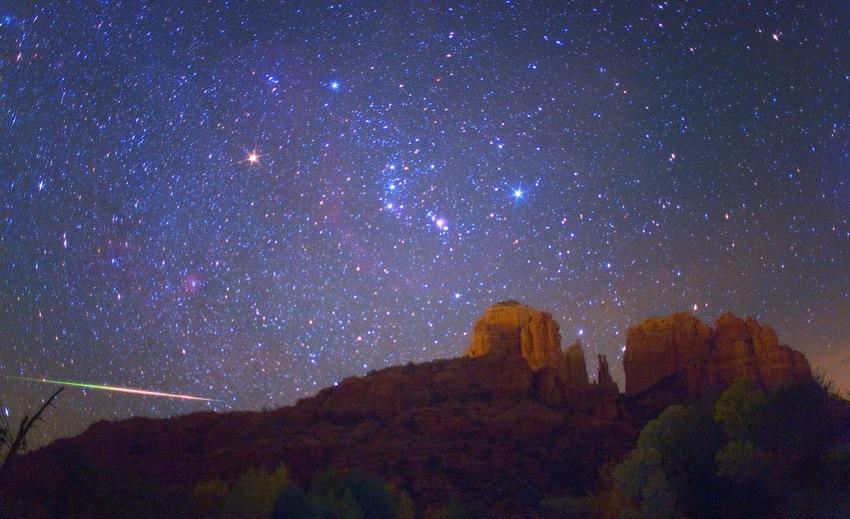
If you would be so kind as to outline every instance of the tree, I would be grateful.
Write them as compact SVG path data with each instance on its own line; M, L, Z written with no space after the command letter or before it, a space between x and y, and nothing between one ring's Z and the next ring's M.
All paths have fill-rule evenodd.
M219 479L213 479L198 483L194 486L191 497L192 508L196 517L211 517L216 515L220 509L223 502L229 491L227 484L223 481Z
M329 470L316 477L310 489L310 495L313 502L321 512L322 516L353 518L359 517L379 519L394 519L399 500L391 491L390 487L377 477L367 473L356 470L343 474L333 470Z
M317 517L317 513L309 499L301 487L294 484L290 484L282 492L275 502L271 517L273 519L312 519Z
M674 405L666 409L655 419L649 422L640 433L637 446L614 471L615 484L628 502L626 507L634 517L690 517L711 516L712 510L705 504L714 502L713 497L717 489L714 462L714 455L720 442L719 433L707 409L698 405L690 406Z
M274 472L269 472L259 469L249 469L239 477L229 490L222 503L222 507L225 517L252 519L267 519L271 513L277 498L290 483L288 471L284 465L280 465Z
M472 503L462 504L455 501L451 503L445 508L437 512L433 515L433 519L489 519L494 515L482 505L477 503Z
M736 440L753 440L764 421L763 416L766 403L765 394L756 388L749 379L737 379L721 395L715 404L714 419L719 423L730 438Z
M25 415L21 421L17 432L13 437L8 423L3 414L3 424L0 430L0 451L5 450L5 455L0 463L0 482L7 472L10 464L17 455L27 449L27 436L37 422L41 420L41 416L44 412L65 388L61 387L49 397L32 417Z

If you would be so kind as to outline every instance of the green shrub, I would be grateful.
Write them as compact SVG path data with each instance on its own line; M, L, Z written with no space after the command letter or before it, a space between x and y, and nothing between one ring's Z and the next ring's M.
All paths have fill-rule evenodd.
M317 512L305 493L300 487L294 484L290 484L284 489L275 502L271 516L274 519L312 519L318 517Z
M214 517L219 513L224 499L226 497L229 490L228 486L221 479L213 479L196 484L193 489L191 496L191 503L194 514L199 517Z
M249 469L240 476L230 489L222 504L223 515L228 518L253 519L267 519L271 514L275 501L289 483L288 470L282 465L272 473L259 469Z

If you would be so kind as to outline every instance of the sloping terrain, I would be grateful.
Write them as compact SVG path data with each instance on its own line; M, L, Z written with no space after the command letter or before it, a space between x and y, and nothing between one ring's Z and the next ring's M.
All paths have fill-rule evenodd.
M324 468L365 468L406 489L419 506L440 505L453 499L478 502L507 513L517 510L519 496L531 486L542 492L582 492L592 487L604 462L620 457L634 445L637 430L616 393L593 385L568 389L559 403L552 403L552 388L543 383L546 372L533 373L520 355L490 355L484 357L443 360L382 370L365 377L349 379L295 405L268 412L199 413L168 419L139 418L94 424L78 437L59 440L20 459L13 468L14 477L2 483L2 505L11 517L56 517L92 513L93 502L128 510L155 491L157 500L174 500L176 509L191 484L213 478L230 480L251 466L272 468L285 462L296 480L305 480ZM545 387L548 404L540 396Z

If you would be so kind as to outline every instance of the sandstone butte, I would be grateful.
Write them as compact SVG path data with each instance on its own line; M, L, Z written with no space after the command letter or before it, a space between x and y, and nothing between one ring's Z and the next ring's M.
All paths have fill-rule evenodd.
M561 336L559 326L549 313L510 300L497 303L487 308L481 318L474 324L471 342L466 352L466 357L477 357L496 352L507 353L519 352L534 372L546 367L555 369L562 381L568 384L581 385L588 384L587 369L583 349L579 341L574 342L563 352L561 348ZM607 374L607 361L604 368Z
M772 387L788 381L812 378L811 368L802 353L779 343L776 332L770 327L761 325L751 317L741 319L728 312L720 316L713 329L692 315L685 312L647 319L628 330L624 363L627 395L637 395L663 381L673 382L674 387L690 395L698 395L723 389L737 378L746 378L763 387ZM555 371L560 384L579 386L589 384L582 345L577 341L562 352L559 326L549 313L512 301L504 301L487 308L474 325L471 341L466 353L466 357L476 357L496 352L508 353L519 352L534 372L547 368ZM615 390L617 386L610 374L605 355L598 355L597 385Z
M762 325L750 316L743 320L728 312L720 316L713 329L688 313L676 313L666 317L652 317L630 328L627 333L624 363L626 395L635 395L650 389L665 380L671 381L678 388L693 396L723 389L737 378L747 378L763 387L774 387L787 381L808 379L813 376L805 355L779 342L776 333L771 327Z

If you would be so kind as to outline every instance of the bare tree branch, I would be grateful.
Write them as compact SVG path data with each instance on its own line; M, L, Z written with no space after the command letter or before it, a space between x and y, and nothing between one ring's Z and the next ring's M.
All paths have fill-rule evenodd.
M43 412L51 405L53 401L65 388L61 386L53 395L48 398L31 419L25 415L21 422L17 433L11 443L8 451L0 467L0 479L1 481L10 463L21 450L26 448L26 437L29 432L35 423L40 420Z

